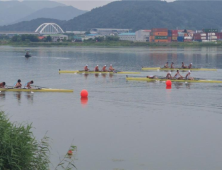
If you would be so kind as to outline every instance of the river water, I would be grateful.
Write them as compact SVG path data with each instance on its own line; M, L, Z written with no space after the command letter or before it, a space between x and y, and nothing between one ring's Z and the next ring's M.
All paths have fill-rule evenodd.
M195 67L218 68L216 72L192 72L192 77L222 80L222 48L113 48L57 47L29 47L33 57L26 59L24 55L27 48L0 46L0 58L1 64L0 81L5 81L8 85L12 85L20 78L24 85L27 81L34 80L34 84L52 88L73 89L74 93L46 93L10 92L0 93L0 108L7 113L12 121L16 121L20 123L33 123L35 137L39 140L46 134L51 138L52 153L51 160L55 166L58 161L58 157L66 153L70 144L76 145L77 149L75 165L80 170L168 170L218 170L222 168L222 109L222 84L172 83L172 89L166 89L165 83L157 82L145 82L125 81L125 75L102 75L58 74L58 69L69 70L81 70L87 63L92 70L98 63L100 67L111 64L118 70L129 71L141 71L141 66L157 67L163 66L166 61L173 61L177 67L184 61L186 65L192 62ZM81 89L87 89L89 93L88 101L81 101L80 94ZM167 72L156 72L142 72L137 76L156 75L165 76Z

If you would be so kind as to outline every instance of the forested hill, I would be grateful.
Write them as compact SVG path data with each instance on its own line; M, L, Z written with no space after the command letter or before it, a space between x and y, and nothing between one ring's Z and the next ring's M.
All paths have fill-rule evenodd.
M205 1L188 2L186 1L177 1L169 3L162 1L121 1L116 1L118 2L113 2L103 7L97 8L83 15L77 17L65 23L63 27L68 30L86 30L90 28L130 28L134 30L142 29L146 29L156 27L164 27L172 29L179 28L183 29L186 28L193 29L210 28L208 27L217 28L222 28L222 22L221 18L222 14L222 2L220 1L209 2Z
M222 14L222 1L194 1L196 2L188 1L177 1L168 3L164 1L160 1L116 1L102 7L96 8L91 11L77 17L68 21L59 21L55 23L59 24L65 31L72 30L82 30L86 31L92 28L127 28L135 30L143 29L158 28L167 27L165 28L174 29L178 28L181 29L191 29L214 28L222 29L222 22L221 18ZM37 23L33 20L29 22L20 23L9 26L4 27L0 27L0 30L6 30L4 31L14 30L21 31L25 29L27 31L34 31L41 22ZM20 26L25 23L24 27ZM42 19L42 23L44 22Z

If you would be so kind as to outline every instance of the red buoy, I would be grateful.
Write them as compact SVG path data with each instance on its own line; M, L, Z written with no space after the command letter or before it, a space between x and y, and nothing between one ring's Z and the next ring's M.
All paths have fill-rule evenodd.
M69 150L67 154L69 155L73 155L73 154L72 150Z
M87 98L88 96L88 91L84 89L83 89L80 94L81 98Z
M166 86L171 86L172 84L171 80L167 80L166 82Z

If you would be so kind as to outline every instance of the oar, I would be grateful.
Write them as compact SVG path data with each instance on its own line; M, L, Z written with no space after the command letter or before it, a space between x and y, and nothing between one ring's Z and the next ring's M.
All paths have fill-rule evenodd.
M14 87L15 86L10 86L6 85L6 88L9 89L13 89Z
M42 88L46 88L48 87L44 87L35 85L31 85L31 86L42 89Z

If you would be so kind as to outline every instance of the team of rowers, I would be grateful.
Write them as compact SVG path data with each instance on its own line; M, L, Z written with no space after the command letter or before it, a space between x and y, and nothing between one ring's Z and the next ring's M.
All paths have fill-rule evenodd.
M192 63L191 63L187 66L184 65L184 62L182 62L182 64L181 68L186 69L191 69L192 67ZM170 68L174 69L174 62L172 62L170 67L168 66L168 62L166 62L166 65L165 63L164 68Z
M179 71L178 69L176 73L172 78L171 72L168 72L166 76L166 79L176 79L180 80L184 79L189 80L194 80L194 78L190 76L191 74L190 69L184 78L179 72ZM158 77L151 75L149 76L147 76L147 78L154 79L158 79Z
M115 70L112 66L112 64L110 64L110 66L108 70L106 69L106 65L103 66L101 70L99 70L99 66L97 65L94 69L95 72L101 72L99 71L106 72L113 72ZM88 65L85 65L84 70L85 71L90 71L90 68L89 70Z
M14 88L22 88L21 80L19 78L16 84L15 82L15 86L12 87ZM27 82L24 87L25 88L31 89L32 88L31 85L32 84L35 82L32 80L28 82ZM5 82L1 82L0 84L0 88L5 88L6 84Z

